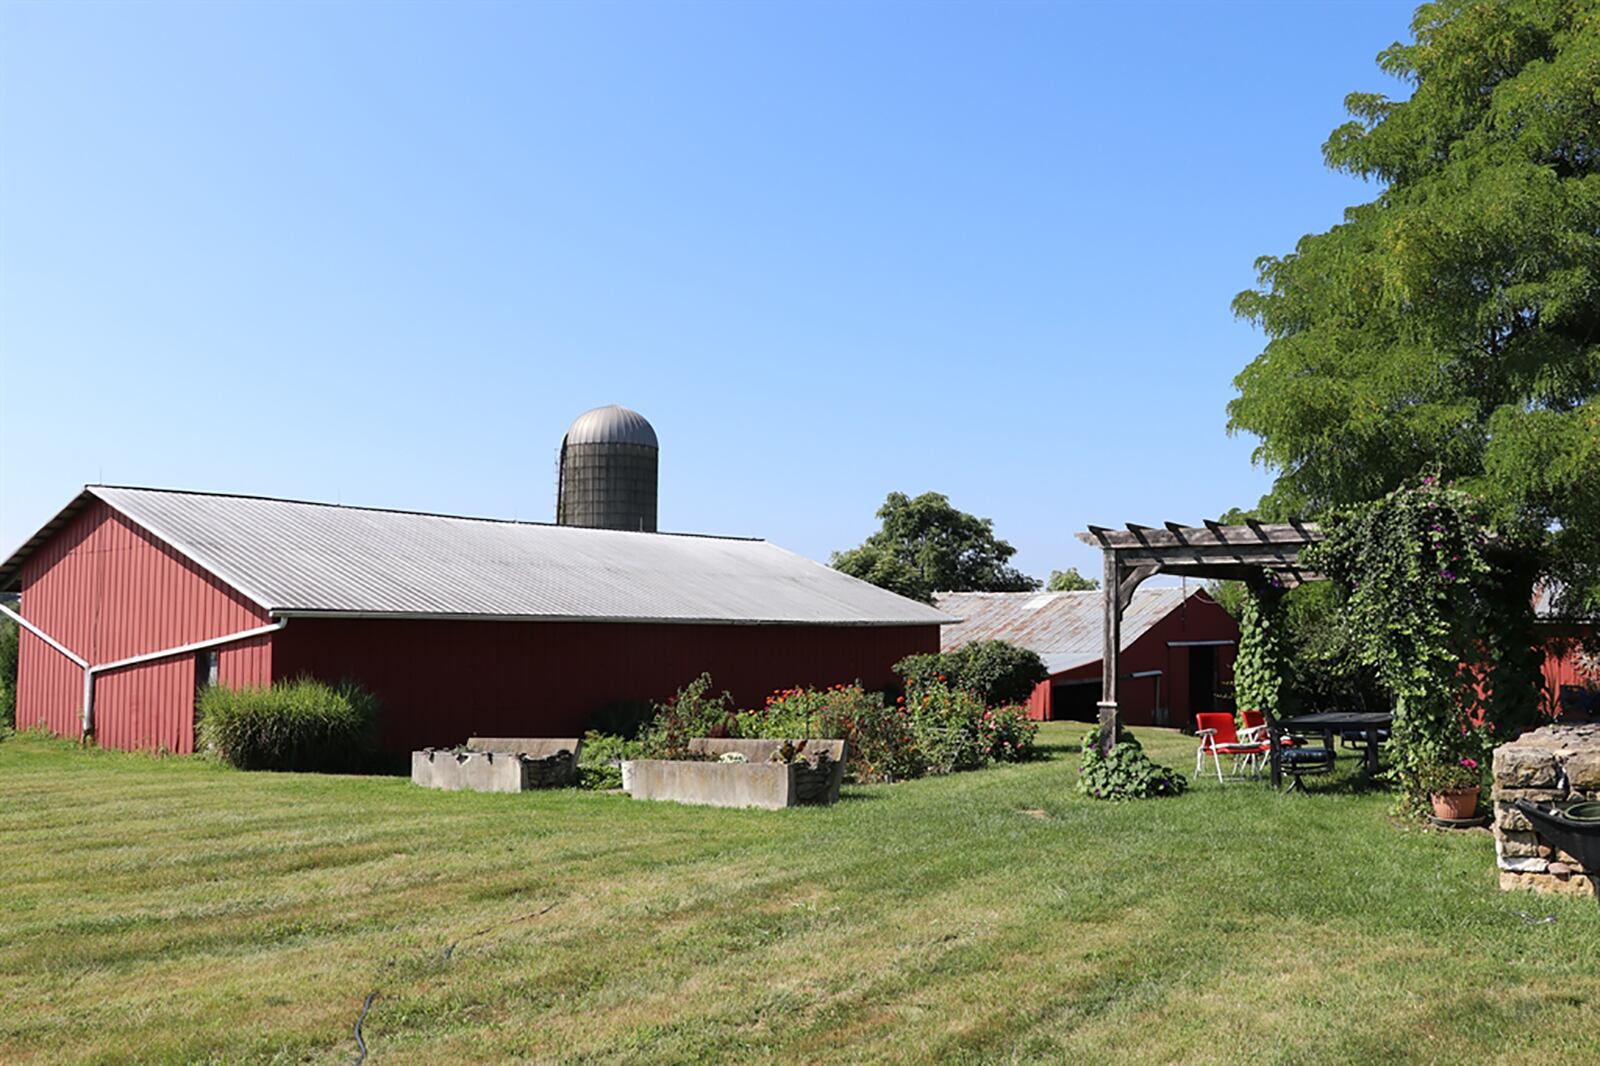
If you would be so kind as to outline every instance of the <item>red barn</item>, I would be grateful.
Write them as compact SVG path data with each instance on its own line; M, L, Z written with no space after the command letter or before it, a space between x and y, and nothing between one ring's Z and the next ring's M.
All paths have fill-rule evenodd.
M1550 588L1541 588L1536 595L1534 604L1539 636L1544 648L1542 708L1547 715L1573 721L1600 721L1600 678L1591 677L1580 665L1579 653L1584 642L1595 644L1597 622L1562 619L1555 613Z
M1228 696L1239 635L1238 623L1200 588L1147 587L1136 590L1122 622L1118 695L1120 716L1126 724L1192 726L1195 712L1233 708ZM1051 676L1036 687L1029 702L1030 718L1095 721L1100 697L1103 644L1103 594L1099 591L1065 592L943 593L936 598L939 609L962 620L943 631L943 650L953 650L973 640L1002 640L1038 652Z
M193 751L196 691L209 684L260 685L304 674L328 680L355 679L381 698L381 742L390 750L453 745L472 735L576 735L609 704L662 699L705 670L746 707L777 687L859 681L871 688L893 684L892 664L907 654L937 650L943 614L758 540L606 530L362 508L263 498L91 485L0 566L0 591L20 591L22 623L16 722L68 736L91 735L102 747Z

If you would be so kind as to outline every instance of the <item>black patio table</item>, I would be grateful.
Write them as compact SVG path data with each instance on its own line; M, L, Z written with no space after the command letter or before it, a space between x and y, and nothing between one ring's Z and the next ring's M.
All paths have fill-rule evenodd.
M1282 774L1279 741L1281 734L1287 732L1322 732L1328 750L1333 751L1333 734L1336 730L1359 729L1366 732L1366 766L1369 773L1376 773L1379 768L1377 731L1392 727L1393 712L1353 712L1331 711L1307 714L1283 719L1270 719L1272 782L1274 788L1281 786Z

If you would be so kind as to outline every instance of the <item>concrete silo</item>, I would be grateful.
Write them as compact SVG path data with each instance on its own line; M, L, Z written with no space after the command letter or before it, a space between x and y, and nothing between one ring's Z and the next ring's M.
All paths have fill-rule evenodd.
M657 528L657 498L659 446L655 432L648 421L637 412L615 405L608 405L588 411L576 419L561 442L556 520L558 524L594 528L655 532Z

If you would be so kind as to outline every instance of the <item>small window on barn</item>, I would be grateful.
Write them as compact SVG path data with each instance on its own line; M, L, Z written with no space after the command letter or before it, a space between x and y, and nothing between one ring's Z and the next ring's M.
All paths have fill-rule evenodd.
M215 649L199 652L196 657L195 668L195 677L196 699L206 690L217 685L219 680L220 653Z

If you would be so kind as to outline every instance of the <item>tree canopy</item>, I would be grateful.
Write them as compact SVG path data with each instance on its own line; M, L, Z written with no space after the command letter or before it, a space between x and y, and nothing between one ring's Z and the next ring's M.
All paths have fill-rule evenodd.
M958 510L943 494L928 492L913 498L894 491L877 512L883 526L857 548L832 554L831 564L840 571L921 602L931 602L935 591L1024 591L1038 589L1040 582L1007 565L1016 548L995 536L992 521Z
M1266 348L1236 377L1229 427L1259 437L1255 458L1278 474L1260 512L1267 517L1313 516L1381 496L1430 471L1482 498L1499 528L1539 548L1545 575L1558 581L1566 610L1600 612L1600 59L1600 3L1595 0L1446 0L1416 9L1411 43L1396 43L1378 56L1380 68L1412 85L1408 100L1355 92L1345 102L1354 119L1334 131L1323 149L1328 165L1382 185L1374 201L1348 209L1341 225L1301 239L1292 253L1258 260L1259 287L1237 296L1234 310L1266 333Z
M1100 586L1098 580L1085 577L1073 566L1065 570L1052 570L1046 586L1048 591L1082 591L1097 590Z

